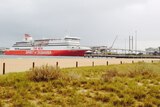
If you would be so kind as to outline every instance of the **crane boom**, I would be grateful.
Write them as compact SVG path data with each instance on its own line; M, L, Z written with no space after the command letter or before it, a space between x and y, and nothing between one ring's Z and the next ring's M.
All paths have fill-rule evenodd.
M113 48L114 44L118 37L118 35L117 35L114 40L110 48L109 49L111 50Z

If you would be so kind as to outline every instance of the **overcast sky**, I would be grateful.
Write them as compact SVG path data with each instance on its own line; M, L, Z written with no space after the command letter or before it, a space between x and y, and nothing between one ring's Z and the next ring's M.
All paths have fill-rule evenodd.
M21 41L25 33L31 34L35 39L44 38L61 38L65 36L65 34L70 34L74 36L80 37L82 39L81 44L90 46L97 45L104 45L111 46L112 43L117 34L118 38L113 46L116 48L125 48L125 40L127 49L128 47L128 35L134 36L137 29L138 35L137 33L138 44L138 49L144 49L148 47L156 47L160 46L160 0L0 0L0 35L1 39L0 43L0 47L8 47L17 41Z

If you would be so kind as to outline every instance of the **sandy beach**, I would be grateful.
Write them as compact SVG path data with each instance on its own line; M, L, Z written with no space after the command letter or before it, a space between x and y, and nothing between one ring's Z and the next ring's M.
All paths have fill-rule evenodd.
M136 62L141 61L148 62L148 63L152 61L153 60L154 62L159 61L160 61L160 60L156 59L119 59L109 58L111 59L107 58L3 58L1 59L0 60L0 74L2 74L3 70L3 63L5 63L6 67L6 73L15 72L23 72L31 68L33 63L34 62L35 62L35 66L39 66L44 65L46 64L55 66L57 61L60 68L76 67L74 66L76 66L76 62L78 62L78 66L92 66L92 62L94 62L95 67L97 65L106 65L107 61L109 62L109 66L111 64L120 64L121 60L124 63L132 63L132 61Z

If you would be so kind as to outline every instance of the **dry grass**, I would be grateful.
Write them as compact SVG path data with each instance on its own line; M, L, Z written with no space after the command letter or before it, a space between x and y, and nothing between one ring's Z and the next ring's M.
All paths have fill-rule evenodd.
M14 73L0 76L0 107L51 107L55 106L62 107L74 106L83 107L81 106L88 107L120 107L156 107L160 106L160 63L149 64L145 63L138 63L136 64L113 65L107 66L83 67L77 68L57 69L54 67L46 65L41 67L37 67L25 73Z
M159 72L156 71L155 73L154 67L153 69L149 64L145 64L145 63L140 62L131 66L128 66L127 71L125 68L124 70L126 71L121 71L123 70L116 67L113 67L106 70L104 74L102 76L102 80L106 81L107 82L111 81L116 77L121 77L136 78L138 76L140 76L144 78L152 78L157 77L159 76Z
M40 82L38 81L44 81L55 80L59 78L62 78L62 74L59 68L54 67L52 66L44 65L44 66L32 68L31 70L27 72L27 76L29 80Z

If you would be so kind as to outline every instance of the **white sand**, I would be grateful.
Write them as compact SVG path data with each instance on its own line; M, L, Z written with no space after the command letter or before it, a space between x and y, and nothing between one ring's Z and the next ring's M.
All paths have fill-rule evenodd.
M120 60L121 61L124 63L132 63L132 61L137 62L139 61L150 62L153 60L156 61L160 61L160 60L156 59L115 59L111 58L113 59L103 58L13 58L15 59L7 58L3 58L5 59L0 59L0 74L2 74L3 65L4 61L6 65L6 73L13 72L22 72L27 70L32 67L32 63L35 62L35 66L39 66L47 64L56 66L56 62L58 62L60 67L60 68L75 67L76 65L76 61L78 61L78 65L81 66L92 66L92 62L94 61L95 65L106 65L107 60L109 63L110 64L120 64Z

